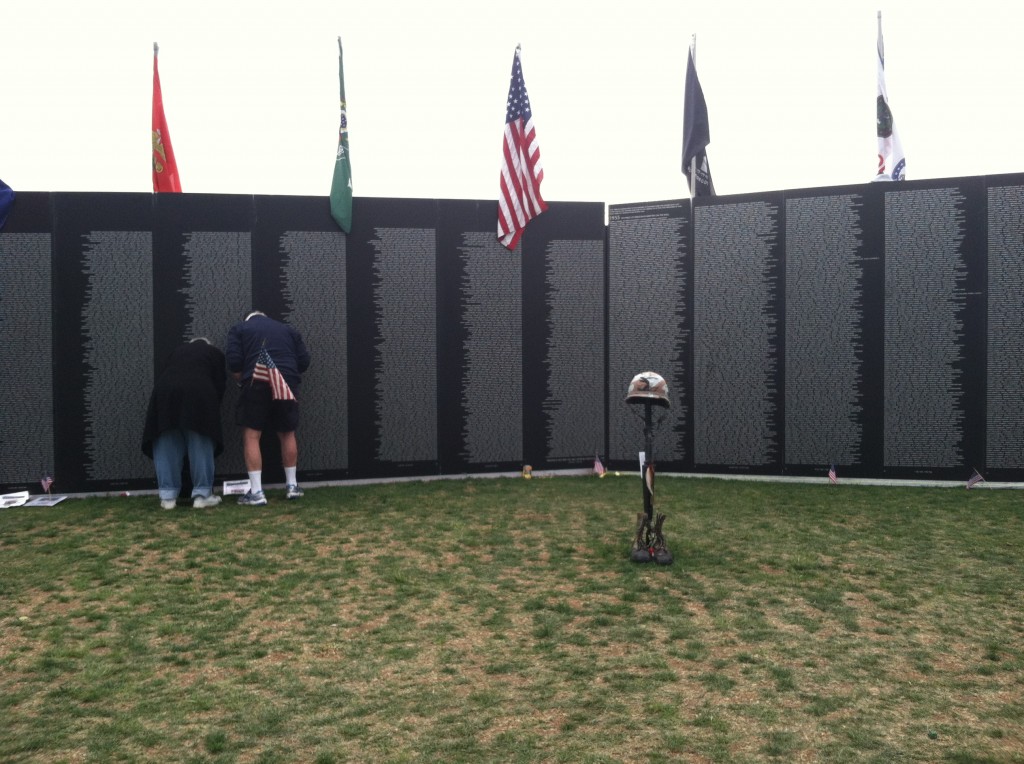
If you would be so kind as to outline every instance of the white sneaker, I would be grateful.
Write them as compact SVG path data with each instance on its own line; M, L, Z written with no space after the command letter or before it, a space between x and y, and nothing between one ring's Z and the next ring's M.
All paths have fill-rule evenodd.
M162 500L161 499L160 504L161 508L165 510L171 510L175 509L177 505L176 500L172 499Z
M193 505L194 508L209 508L218 505L222 500L221 496L212 494L208 496L198 496L194 498Z
M292 500L300 498L304 496L304 490L296 484L288 484L286 487L286 499Z
M237 504L245 506L262 506L267 504L267 500L263 491L254 492L249 491L238 499Z

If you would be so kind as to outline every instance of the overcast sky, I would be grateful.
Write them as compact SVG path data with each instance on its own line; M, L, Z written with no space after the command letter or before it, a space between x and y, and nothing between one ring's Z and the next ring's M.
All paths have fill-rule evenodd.
M545 173L543 192L548 201L632 202L687 197L680 165L685 63L691 35L697 38L697 67L708 105L712 140L707 152L717 192L729 194L869 182L876 169L875 111L877 11L882 10L889 100L907 157L908 180L1024 172L1024 108L1019 81L1024 73L1024 6L1004 0L873 0L744 2L672 0L519 0L510 4L478 0L246 0L36 0L5 6L0 23L0 177L17 191L151 191L152 44L159 41L164 107L185 193L328 195L338 129L337 36L343 37L354 194L358 196L496 199L505 104L514 49L521 42L525 80L533 107Z

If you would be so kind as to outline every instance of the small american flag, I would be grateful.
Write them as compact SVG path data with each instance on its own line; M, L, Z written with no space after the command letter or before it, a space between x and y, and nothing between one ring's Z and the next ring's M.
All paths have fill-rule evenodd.
M984 481L983 477L980 474L975 468L973 473L967 481L966 486L967 489L970 489L976 485Z
M593 470L596 475L603 477L606 471L599 457L600 456L595 455Z
M526 225L533 218L547 210L547 206L541 195L540 186L544 176L530 102L523 77L519 46L516 47L508 96L498 208L497 237L502 244L510 250L515 248Z
M54 481L52 476L47 473L41 479L41 485L44 492L48 494L50 493L51 487Z
M834 464L829 467L828 473L828 477L831 484L838 484L838 479L836 469Z
M264 347L261 350L252 375L253 380L267 382L272 390L272 396L274 400L297 400L283 376Z

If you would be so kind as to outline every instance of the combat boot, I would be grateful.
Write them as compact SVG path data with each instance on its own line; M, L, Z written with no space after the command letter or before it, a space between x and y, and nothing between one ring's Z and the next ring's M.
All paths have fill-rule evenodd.
M635 535L631 553L631 560L634 562L650 562L652 558L649 546L650 526L649 520L646 513L637 513L637 522Z

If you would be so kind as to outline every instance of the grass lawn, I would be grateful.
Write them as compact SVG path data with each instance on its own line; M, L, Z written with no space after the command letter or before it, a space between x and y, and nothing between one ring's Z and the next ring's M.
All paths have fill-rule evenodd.
M156 497L72 498L52 508L17 508L0 511L0 762L317 762L1024 762L1024 496L1013 490L785 484L659 476L655 495L674 565L631 564L629 546L643 495L638 477L497 478L312 488L295 503L272 490L269 506L160 510Z

